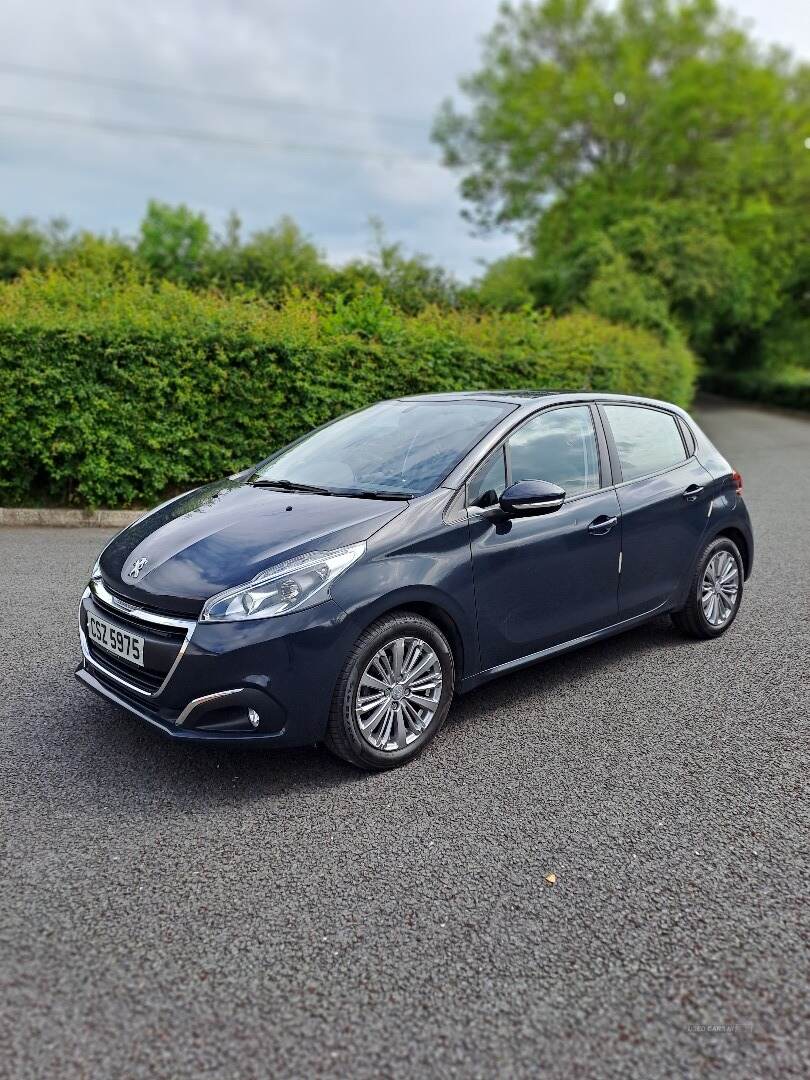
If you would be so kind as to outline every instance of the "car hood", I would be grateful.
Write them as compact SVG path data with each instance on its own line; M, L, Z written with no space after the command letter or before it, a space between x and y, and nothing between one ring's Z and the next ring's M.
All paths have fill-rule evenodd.
M228 588L247 582L266 567L310 550L327 550L363 541L404 510L407 502L331 496L255 487L237 478L205 486L164 504L118 534L104 550L100 562L103 579L111 591L147 607L177 614L197 616L205 600ZM137 578L132 575L136 563L140 563Z

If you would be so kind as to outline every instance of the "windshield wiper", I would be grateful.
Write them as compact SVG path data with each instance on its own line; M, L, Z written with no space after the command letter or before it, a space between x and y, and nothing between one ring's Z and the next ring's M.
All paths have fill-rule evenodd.
M399 493L380 490L348 489L334 492L334 494L351 498L361 498L387 500L409 500L414 497L413 493Z
M260 479L252 481L252 486L273 488L285 491L296 491L321 494L324 495L331 495L335 493L326 488L302 483L295 483L285 480L275 480Z
M298 491L340 497L377 499L384 500L408 500L414 497L413 493L408 492L404 493L391 492L383 490L349 489L334 489L283 480L258 479L251 482L253 486L273 488L285 491Z

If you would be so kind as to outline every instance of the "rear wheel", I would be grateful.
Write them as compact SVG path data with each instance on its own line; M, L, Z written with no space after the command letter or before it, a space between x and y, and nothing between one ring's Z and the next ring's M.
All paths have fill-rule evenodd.
M385 616L370 626L360 637L347 659L335 690L325 742L328 748L339 757L365 769L385 769L404 764L423 750L444 723L454 691L455 673L452 651L442 632L430 620L414 613L402 612Z
M719 537L709 543L701 554L690 586L686 605L681 611L673 613L672 618L676 626L683 632L693 637L707 639L718 637L727 630L737 615L743 594L743 563L738 547L728 537Z

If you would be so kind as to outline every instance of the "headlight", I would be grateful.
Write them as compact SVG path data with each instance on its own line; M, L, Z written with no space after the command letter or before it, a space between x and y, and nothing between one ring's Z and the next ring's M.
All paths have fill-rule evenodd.
M262 572L249 582L214 596L205 603L199 621L225 621L267 618L302 609L321 602L328 597L330 584L365 552L365 543L326 552L312 552L287 561Z

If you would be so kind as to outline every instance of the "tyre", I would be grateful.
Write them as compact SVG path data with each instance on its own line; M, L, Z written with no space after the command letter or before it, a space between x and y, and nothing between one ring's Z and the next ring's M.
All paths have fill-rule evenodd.
M437 734L446 719L455 688L455 669L452 651L445 636L433 622L416 613L398 612L380 618L361 634L347 659L337 683L330 713L325 742L330 751L360 768L378 770L399 766L417 756Z
M744 569L739 549L730 539L721 536L708 543L700 555L689 589L687 603L683 609L671 615L677 628L689 636L701 639L716 638L725 632L735 619L742 599Z

